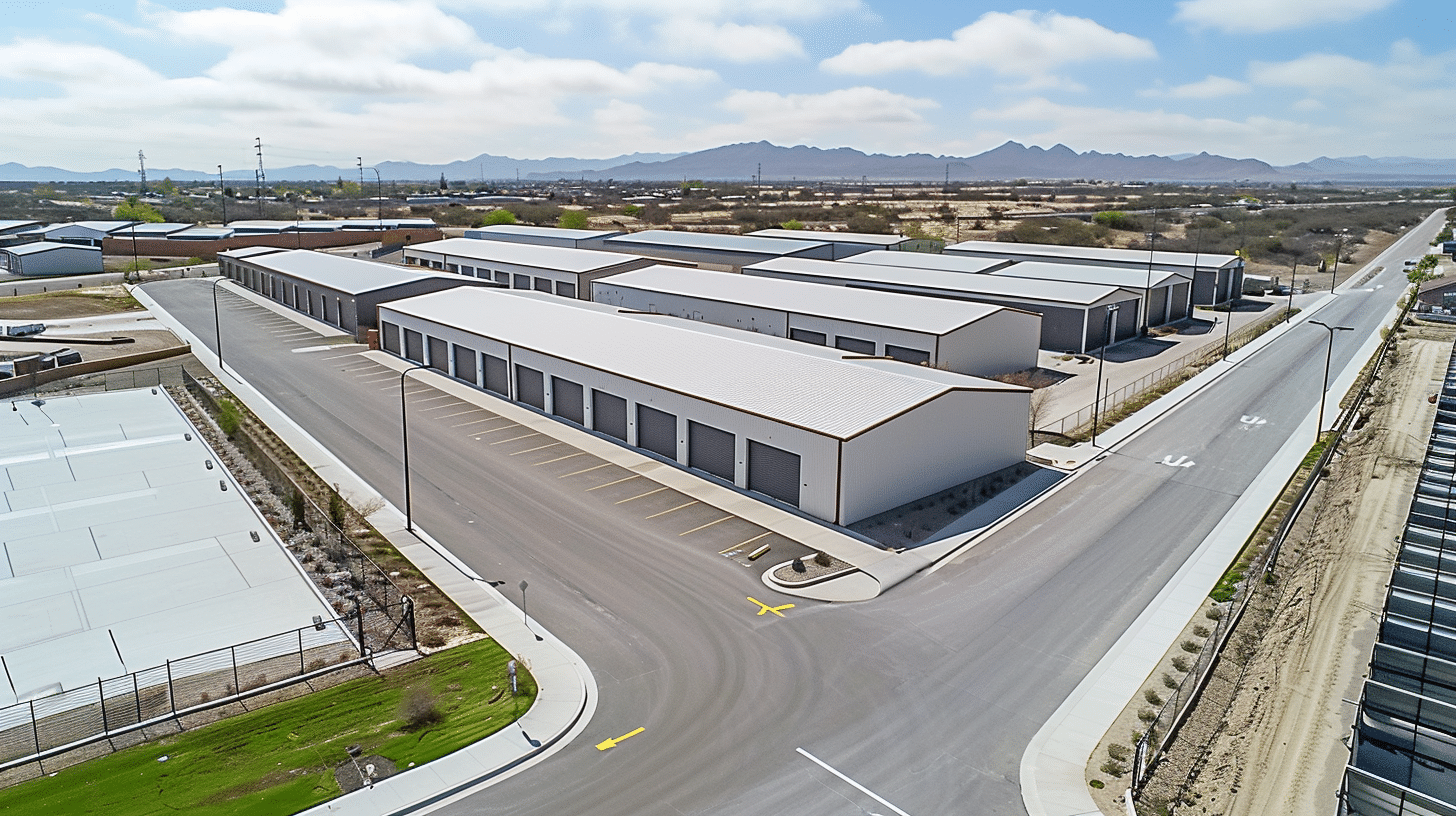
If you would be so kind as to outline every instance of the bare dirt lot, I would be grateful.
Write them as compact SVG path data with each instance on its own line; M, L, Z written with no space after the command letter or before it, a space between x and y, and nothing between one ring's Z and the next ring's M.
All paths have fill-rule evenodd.
M1368 424L1351 435L1282 551L1275 586L1250 608L1208 688L1140 803L1139 812L1156 813L1165 801L1175 813L1220 814L1333 814L1354 711L1345 699L1355 699L1369 657L1398 540L1414 487L1435 409L1426 398L1437 391L1450 356L1456 328L1419 325L1410 327L1373 392Z

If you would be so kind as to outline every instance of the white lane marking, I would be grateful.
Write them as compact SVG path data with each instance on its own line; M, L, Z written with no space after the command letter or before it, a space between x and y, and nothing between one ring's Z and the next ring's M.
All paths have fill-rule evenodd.
M910 816L906 812L891 803L863 786L818 758L801 748L796 748L797 752L851 785L861 792L890 809L900 816Z
M1161 464L1172 467L1184 468L1193 467L1196 463L1188 458L1186 455L1181 455L1175 461L1171 455L1166 455L1161 462Z
M1267 424L1267 419L1252 415L1242 415L1240 422L1245 425L1258 426Z
M303 347L291 349L292 353L308 353L324 351L339 350L339 345L322 345L318 346ZM343 357L354 356L354 354L349 354L323 359L339 359Z

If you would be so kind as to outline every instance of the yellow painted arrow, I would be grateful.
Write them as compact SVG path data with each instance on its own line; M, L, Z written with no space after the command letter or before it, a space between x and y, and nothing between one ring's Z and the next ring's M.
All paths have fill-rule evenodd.
M614 739L608 739L596 745L596 748L600 751L604 751L614 747L623 741L644 731L645 727L639 727L634 730Z
M781 618L786 617L781 611L794 608L795 604L790 603L776 607L772 607L750 596L746 600L748 600L758 605L760 609L756 616L762 616L769 612Z

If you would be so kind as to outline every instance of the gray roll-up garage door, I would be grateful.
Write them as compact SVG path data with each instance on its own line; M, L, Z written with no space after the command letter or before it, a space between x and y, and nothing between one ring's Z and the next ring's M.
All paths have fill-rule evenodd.
M555 285L555 294L562 297L571 298L577 298L576 284L565 282L557 282Z
M552 376L552 413L579 425L584 425L584 390L582 385L568 380Z
M380 342L384 350L399 355L400 349L399 328L394 324L387 322L381 322L380 327Z
M453 347L454 357L455 377L473 384L478 384L477 357L475 350L457 345Z
M850 337L838 336L835 341L836 348L858 354L867 355L875 355L875 344L873 341Z
M802 329L794 328L790 330L790 339L802 342L810 343L818 345L827 345L827 334Z
M449 370L448 343L442 338L430 337L428 341L429 349L429 368L448 374Z
M1170 290L1172 299L1170 320L1179 320L1188 316L1188 302L1191 283L1185 282L1173 286Z
M516 400L541 410L545 410L544 376L542 372L522 365L516 365Z
M497 271L493 273L495 282L508 285L510 282L510 275L503 271Z
M534 281L534 290L550 294L553 290L553 283L550 279L537 277Z
M755 491L795 506L799 506L801 461L799 455L756 441L748 440L748 489Z
M1194 274L1192 297L1192 304L1197 305L1209 305L1215 302L1214 298L1218 275L1216 270L1196 270Z
M677 416L643 405L637 405L637 446L673 460L677 459Z
M1138 336L1140 325L1138 318L1138 304L1136 300L1127 300L1119 303L1120 308L1114 320L1114 332L1116 341L1120 341Z
M735 438L732 433L690 420L688 424L688 458L690 467L706 472L730 482L734 481L735 471Z
M595 430L623 441L627 440L627 421L628 417L626 400L599 390L592 389L593 427Z
M404 329L404 336L405 341L404 348L404 354L407 359L413 362L420 363L424 362L423 339L422 333L408 329Z
M926 351L886 344L885 349L886 356L909 363L918 364L928 363L930 359L930 353Z
M485 389L502 396L509 397L510 393L509 384L509 371L506 359L487 354L484 357Z
M1167 299L1169 291L1168 287L1157 287L1149 291L1148 325L1153 326L1162 325L1166 320Z
M513 289L531 289L531 279L530 275L518 274L513 275Z

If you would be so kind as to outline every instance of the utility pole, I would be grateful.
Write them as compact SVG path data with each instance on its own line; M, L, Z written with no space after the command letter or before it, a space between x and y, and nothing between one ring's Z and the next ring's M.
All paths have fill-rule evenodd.
M225 227L227 222L226 211L226 191L222 165L219 163L218 168L220 187L220 195L222 206L222 223Z
M140 194L145 195L147 191L147 183L144 159L145 159L143 151L139 149L138 154L139 165L140 185Z
M1153 268L1157 231L1158 208L1154 206L1152 227L1149 237L1150 241L1146 283L1143 304L1144 320L1142 330L1142 335L1147 335L1150 327L1150 302L1151 276Z
M255 173L255 183L257 207L259 218L263 216L263 199L262 195L265 182L265 177L263 157L261 146L261 137L255 138L255 147L258 159L258 166Z

